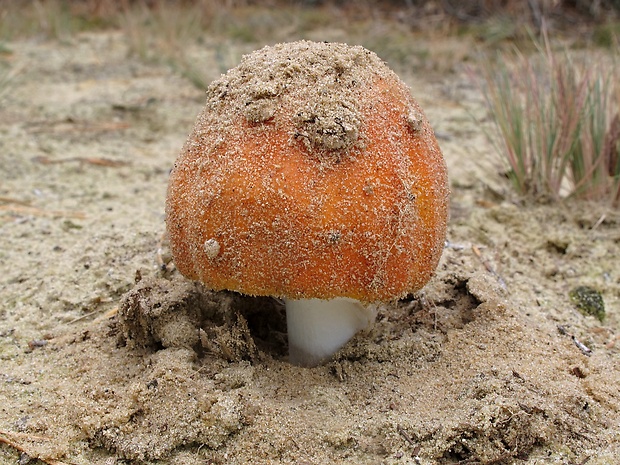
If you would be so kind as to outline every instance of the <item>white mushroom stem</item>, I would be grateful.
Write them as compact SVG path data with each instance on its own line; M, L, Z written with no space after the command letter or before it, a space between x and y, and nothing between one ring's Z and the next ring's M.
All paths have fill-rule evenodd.
M310 367L318 365L329 358L349 341L357 332L369 328L375 321L377 310L375 305L364 305L356 300L348 298L336 298L331 300L311 299L293 300L285 299L287 320L289 348L289 360L292 364Z

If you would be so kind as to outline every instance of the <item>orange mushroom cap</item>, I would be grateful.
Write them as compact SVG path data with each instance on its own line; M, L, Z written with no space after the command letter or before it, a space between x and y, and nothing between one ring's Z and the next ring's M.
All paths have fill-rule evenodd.
M181 273L216 290L228 289L251 295L269 295L293 299L349 297L365 302L391 301L423 287L432 276L443 250L447 225L449 192L446 166L431 127L406 85L373 53L361 47L343 44L302 41L264 48L244 57L240 64L209 86L207 103L171 172L166 205L166 220L174 263Z

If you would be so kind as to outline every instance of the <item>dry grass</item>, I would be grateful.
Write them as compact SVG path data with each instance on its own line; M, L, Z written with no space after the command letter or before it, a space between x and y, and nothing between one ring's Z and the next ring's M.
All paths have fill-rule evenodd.
M20 73L20 69L17 69L11 66L9 62L3 60L0 56L0 106L3 102L3 101L9 93L12 87L15 77ZM0 51L0 55L3 53Z
M491 44L520 37L516 24L535 24L542 13L558 17L565 3L542 0L526 3L513 0L496 5L487 2L471 1L460 2L458 8L452 7L455 2L402 2L363 0L313 2L309 0L225 0L42 0L0 1L0 43L20 37L37 37L67 42L80 32L104 29L121 30L126 38L129 54L133 58L167 64L200 88L204 88L216 72L205 73L200 48L215 50L219 74L235 63L239 56L238 50L229 57L229 45L265 44L307 38L315 40L343 41L363 45L375 51L396 70L416 69L420 72L448 72L458 63L469 58L474 40ZM448 50L437 50L434 39L457 35L453 42L462 46ZM471 32L462 34L459 24ZM513 21L516 14L522 21Z
M620 200L620 93L615 75L617 63L607 63L592 56L553 50L546 39L538 47L538 52L527 56L515 50L498 55L493 63L484 65L482 88L496 130L490 134L501 158L508 165L508 176L518 194L558 201L568 195L593 200L607 200L617 206Z
M112 19L94 14L96 4L98 0L93 0L82 2L73 2L66 0L28 0L20 1L0 0L0 41L6 41L21 37L36 37L64 41L68 40L77 33L96 29L113 27Z
M200 41L214 15L208 6L198 3L192 6L182 8L167 2L163 2L155 7L149 7L143 2L137 2L131 6L126 5L117 20L127 42L129 55L148 62L160 62L168 65L177 72L191 81L196 87L204 89L208 84L197 66L188 54L189 47Z
M389 3L362 2L358 4L326 2L314 6L311 2L287 2L274 0L267 2L196 0L177 1L163 0L29 0L26 7L15 2L4 3L0 1L0 18L11 18L11 21L0 21L0 41L32 36L50 40L69 41L80 32L104 29L120 30L125 37L130 58L166 64L188 79L198 88L205 88L212 79L238 62L241 54L259 45L305 38L316 40L341 41L363 45L377 53L397 70L448 71L472 49L467 46L438 51L433 49L433 36L445 37L449 32L445 25L435 32L421 36L414 31L422 21L403 5L399 11L407 13L395 22L396 7ZM206 69L205 58L207 52L213 54L218 70ZM434 14L433 24L442 25L441 14ZM465 44L471 41L459 38L457 44Z

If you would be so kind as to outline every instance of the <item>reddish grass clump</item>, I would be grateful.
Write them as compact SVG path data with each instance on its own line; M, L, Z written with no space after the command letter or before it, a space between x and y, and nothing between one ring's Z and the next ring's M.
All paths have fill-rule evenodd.
M546 38L534 56L526 56L517 51L500 55L493 65L487 65L484 75L484 94L495 128L491 136L500 156L508 164L508 176L517 192L522 195L559 200L566 197L576 197L591 200L606 200L617 207L620 201L620 88L615 79L613 65L606 66L602 61L594 63L588 57L553 50Z

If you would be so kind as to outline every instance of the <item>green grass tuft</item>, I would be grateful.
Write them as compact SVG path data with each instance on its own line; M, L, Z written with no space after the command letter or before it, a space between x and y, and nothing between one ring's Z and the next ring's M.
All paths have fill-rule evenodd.
M546 38L535 54L526 56L516 50L500 53L493 62L484 64L482 89L494 126L491 137L501 158L507 165L509 178L515 190L522 195L558 201L566 197L577 197L592 200L606 200L617 206L620 201L620 94L615 77L616 65L566 51L554 51Z

